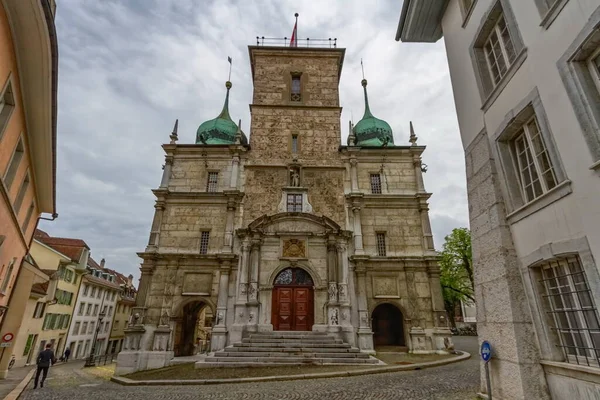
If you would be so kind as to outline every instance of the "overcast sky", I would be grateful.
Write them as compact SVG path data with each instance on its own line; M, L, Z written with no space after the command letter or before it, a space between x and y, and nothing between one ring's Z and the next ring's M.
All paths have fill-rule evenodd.
M361 81L360 58L364 59L371 109L374 115L387 121L393 127L395 144L408 144L409 121L413 121L420 145L428 145L423 158L429 169L425 176L426 189L431 192L430 211L436 248L441 249L444 237L455 227L468 226L464 159L456 117L443 41L433 44L405 44L394 40L402 3L394 0L356 0L319 1L313 0L266 0L262 1L198 0L59 0L56 19L59 48L58 177L57 197L59 218L53 222L42 222L39 227L54 236L80 238L86 241L97 261L104 257L107 267L138 277L140 260L135 253L145 249L154 211L154 197L150 191L160 184L164 155L160 145L167 142L175 120L179 118L179 143L194 143L196 129L203 121L216 117L222 107L228 70L227 56L233 57L230 112L235 122L241 117L244 132L249 133L252 86L247 46L256 44L256 36L291 37L295 12L300 13L298 33L300 38L338 38L338 46L347 49L340 85L342 139L345 145L349 118L359 121L364 111Z

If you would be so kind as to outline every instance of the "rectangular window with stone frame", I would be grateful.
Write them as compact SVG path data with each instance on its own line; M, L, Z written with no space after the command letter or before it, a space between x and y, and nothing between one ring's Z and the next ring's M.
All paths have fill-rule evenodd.
M299 147L298 146L298 136L297 134L293 134L291 138L291 150L293 154L297 154L298 152Z
M200 244L200 254L204 254L204 255L208 253L209 240L210 232L208 231L201 231Z
M24 155L24 148L23 139L20 137L14 149L12 156L5 173L3 179L7 190L10 190L11 186L13 182L22 159Z
M217 192L218 186L218 172L212 171L211 170L208 174L207 183L207 187L206 191L209 192Z
M302 212L303 195L301 194L288 194L287 197L287 212Z
M376 194L382 194L381 176L378 172L374 174L370 174L371 193Z
M297 73L292 73L291 78L290 97L290 101L295 102L301 102L302 100L301 85L301 74Z
M552 336L557 343L553 344L562 350L565 362L596 367L600 367L600 325L596 305L586 275L579 256L573 255L547 261L532 269L533 277L536 281L537 293L541 305L546 314Z
M542 19L540 25L547 29L556 18L560 12L568 2L570 0L534 0L539 12Z
M581 31L557 64L562 80L580 125L582 134L586 142L592 157L592 162L590 169L600 170L600 32L600 6L590 17Z
M567 179L557 150L550 129L537 89L535 89L516 107L509 112L493 138L496 143L495 151L501 164L501 171L507 192L507 205L509 222L515 222L563 197L571 192L570 183Z
M494 101L523 62L526 56L526 51L508 0L497 0L485 15L479 27L471 48L471 55L474 66L476 78L483 104L483 109L487 110Z
M386 256L387 252L386 245L386 233L384 232L376 232L376 236L377 254L379 256Z
M477 2L477 0L460 0L459 3L463 19L463 28L465 27L468 22Z

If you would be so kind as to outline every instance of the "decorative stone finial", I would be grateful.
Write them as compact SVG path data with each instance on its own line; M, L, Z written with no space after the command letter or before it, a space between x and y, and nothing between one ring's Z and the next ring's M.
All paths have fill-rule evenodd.
M178 119L176 119L173 130L170 136L170 140L171 138L170 144L175 144L178 139Z
M226 84L225 85L227 89L231 89L232 85L233 84L229 81L226 81Z
M417 144L417 137L415 134L412 121L410 121L410 137L409 142L414 146L418 145Z

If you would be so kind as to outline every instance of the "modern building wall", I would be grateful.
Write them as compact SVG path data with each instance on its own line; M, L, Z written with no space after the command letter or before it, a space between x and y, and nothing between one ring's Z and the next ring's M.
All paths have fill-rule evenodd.
M583 0L532 1L512 0L475 0L470 8L461 0L445 1L437 14L431 12L430 0L406 2L397 36L406 41L434 41L444 36L457 113L466 159L476 291L479 340L489 340L495 350L491 364L493 396L500 399L596 398L600 395L599 340L596 339L600 296L600 276L597 261L600 257L600 131L598 127L599 81L595 61L600 25L600 2ZM500 15L504 17L515 55L502 52L510 64L496 84L491 84L492 67L483 47ZM553 177L543 183L539 194L529 198L521 165L518 157L516 143L526 129L528 133L539 131L540 135L530 135L528 142L537 156L530 162L538 172L552 164ZM563 277L554 279L548 277L555 273ZM532 121L538 126L526 125Z

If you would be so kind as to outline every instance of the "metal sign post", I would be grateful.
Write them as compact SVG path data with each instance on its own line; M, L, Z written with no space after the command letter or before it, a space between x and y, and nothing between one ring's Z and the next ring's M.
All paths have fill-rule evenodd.
M485 372L486 378L486 382L488 397L489 400L492 400L491 380L490 379L489 364L488 364L492 356L492 349L490 343L487 341L483 341L481 345L481 356L484 362Z

